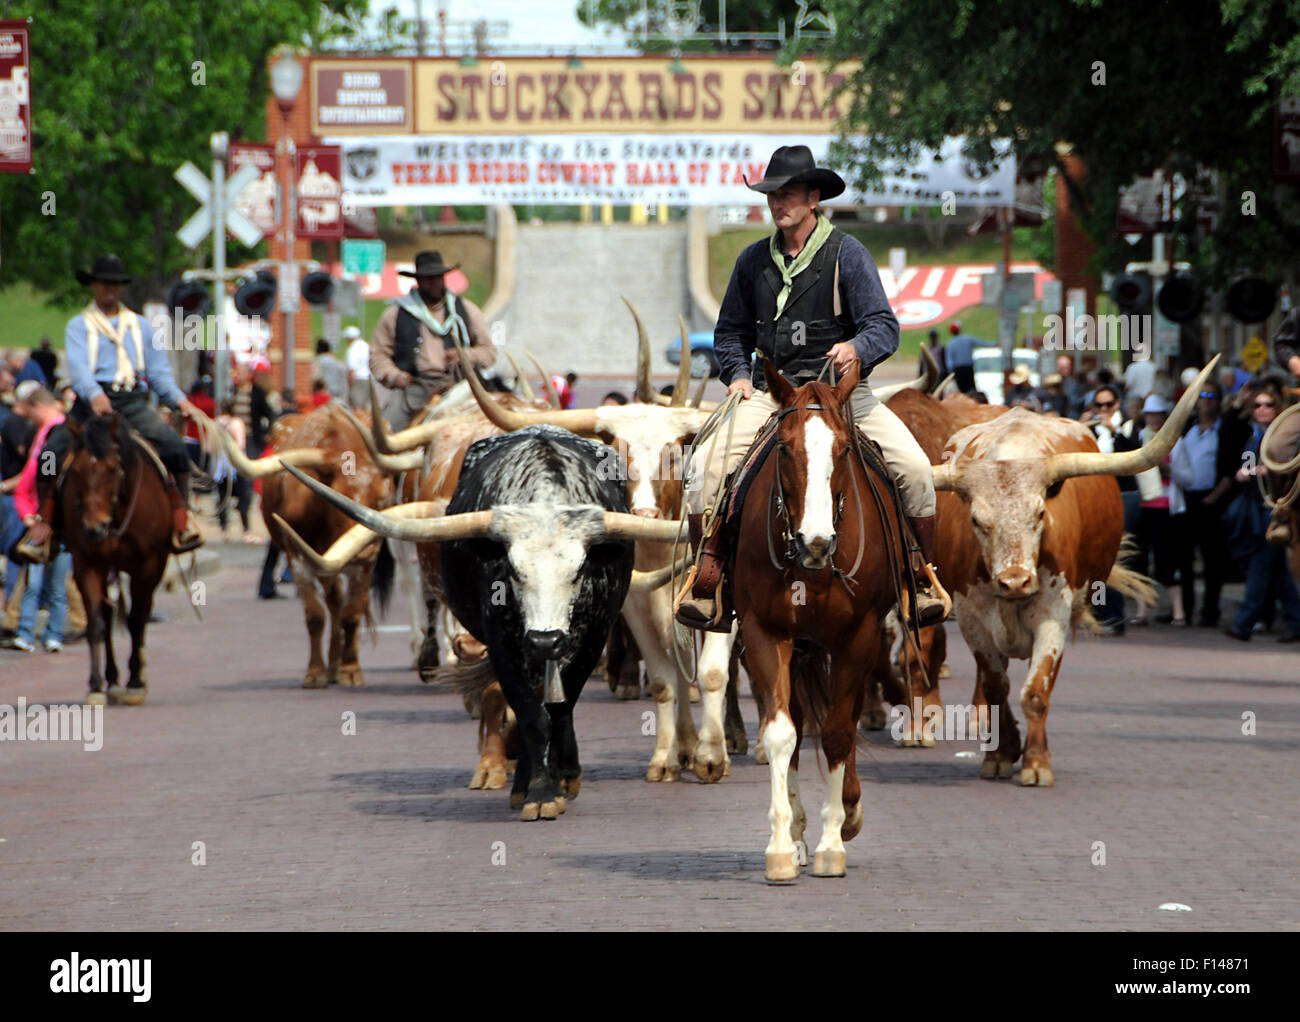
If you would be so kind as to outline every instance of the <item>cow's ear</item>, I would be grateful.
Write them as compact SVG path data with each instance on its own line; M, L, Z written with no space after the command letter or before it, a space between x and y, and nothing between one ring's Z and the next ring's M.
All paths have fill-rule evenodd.
M793 398L794 389L781 373L777 369L772 361L765 356L761 356L763 369L769 392L777 405L783 407L789 405Z

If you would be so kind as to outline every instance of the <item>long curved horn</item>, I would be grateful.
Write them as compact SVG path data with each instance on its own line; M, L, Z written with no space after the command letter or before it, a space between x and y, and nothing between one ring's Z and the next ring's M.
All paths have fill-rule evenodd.
M595 409L552 410L548 412L536 412L520 413L506 408L492 398L478 378L463 346L457 343L456 347L469 386L485 415L495 425L508 433L535 424L552 424L581 434L592 435L597 431Z
M651 348L647 331L637 311L626 297L621 298L629 309L635 321L638 341L636 398L646 404L656 404L656 391L651 380Z
M352 527L331 545L324 554L318 554L278 513L271 515L299 554L310 563L318 575L335 575L376 541L382 542L384 537L364 525L359 524ZM416 518L442 515L449 501L445 498L436 501L407 503L391 509L393 518Z
M603 517L605 530L607 535L613 538L647 542L671 542L678 538L681 530L681 523L675 520L663 520L647 518L627 513L605 511Z
M360 436L372 459L381 470L393 474L419 469L423 465L424 453L418 450L395 456L386 454L379 450L373 434L352 412L343 402L334 402Z
M679 314L679 324L681 339L681 354L678 375L671 398L671 405L675 407L686 406L689 395L691 370L688 335L684 317Z
M291 474L320 497L345 514L379 534L393 538L415 542L436 542L454 539L486 536L491 527L492 512L473 512L433 518L427 516L435 510L437 502L415 502L424 505L425 514L411 519L406 516L415 512L389 513L411 505L401 505L383 512L370 508L309 477L291 466L285 466Z
M924 375L927 382L923 390L927 393L932 393L940 379L940 367L927 346L922 343L921 352L925 366Z
M704 393L710 379L710 375L706 373L700 381L689 403L689 407L700 408Z
M558 410L562 408L560 398L549 375L542 366L537 358L529 351L525 349L525 354L533 363L539 373L548 401L552 408Z
M633 570L630 584L629 592L644 592L652 590L665 584L675 575L683 571L689 562L688 558L682 557L674 564L650 571L643 571Z
M1201 388L1210 377L1220 358L1216 354L1201 372L1192 386L1188 387L1166 422L1155 436L1139 450L1120 453L1074 452L1051 455L1048 460L1048 477L1051 483L1072 477L1090 475L1133 475L1160 463L1171 451L1191 413Z
M422 446L434 437L441 428L442 422L429 422L419 425L411 426L397 433L390 433L382 409L374 379L370 379L370 391L373 428L371 434L379 451L387 455L401 454Z
M939 491L950 491L956 489L954 473L950 461L942 464L931 466L934 480L934 490Z
M521 389L523 398L530 403L535 402L536 398L534 391L518 363L511 353L503 349L503 353L511 365L516 375L516 379Z
M955 386L955 373L949 373L938 385L930 395L940 400L945 396L949 388Z
M873 393L882 403L904 389L913 389L928 393L938 379L938 368L932 357L926 351L926 368L922 375L907 382L887 386L877 389L873 388Z
M330 465L329 453L319 448L301 448L258 459L250 459L235 443L233 438L221 427L203 413L198 412L211 434L218 437L236 471L251 479L262 479L282 472L281 462L305 468L324 469Z

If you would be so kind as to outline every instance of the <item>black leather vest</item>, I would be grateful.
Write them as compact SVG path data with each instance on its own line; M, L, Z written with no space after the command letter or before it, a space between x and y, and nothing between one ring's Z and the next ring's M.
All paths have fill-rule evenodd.
M790 294L780 317L774 318L777 296L782 286L782 277L768 255L755 281L754 296L756 315L756 349L772 360L783 375L797 385L816 378L823 369L826 355L835 344L852 338L856 333L846 313L837 318L834 313L834 291L838 254L845 235L834 228L807 268L793 278ZM754 389L765 390L767 385L763 372L755 367L753 378Z
M400 370L417 376L416 362L418 350L422 342L421 324L418 319L399 305L395 326L393 362ZM464 308L458 297L448 290L446 300L450 299L454 311L468 327ZM444 348L450 352L454 352L453 334L450 330L443 338ZM456 362L453 357L448 364Z

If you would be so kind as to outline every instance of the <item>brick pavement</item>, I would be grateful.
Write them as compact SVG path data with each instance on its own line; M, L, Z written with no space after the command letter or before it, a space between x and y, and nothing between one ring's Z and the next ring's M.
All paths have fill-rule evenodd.
M953 758L974 743L939 743L933 750L894 749L885 732L868 739L859 757L867 825L848 847L849 876L841 881L804 878L793 888L770 888L762 882L769 774L746 756L720 785L649 785L640 778L653 743L639 731L650 702L617 703L600 682L591 683L575 715L585 773L582 795L556 823L520 824L502 792L468 791L476 731L456 697L420 685L407 663L405 635L386 630L363 654L364 690L301 691L306 637L298 602L253 599L258 549L231 546L209 587L205 622L197 623L177 592L160 600L169 622L150 628L150 701L142 708L108 707L103 750L58 743L1 743L0 929L378 929L507 927L611 929L1300 929L1296 814L1300 711L1300 650L1259 640L1244 648L1214 633L1153 628L1118 640L1080 639L1068 652L1049 723L1057 785L1044 791L978 780L979 759ZM88 672L85 645L58 656L0 653L0 700L79 701ZM824 781L805 750L802 787L815 843ZM967 700L974 675L967 654L954 650L947 702ZM1258 736L1241 736L1242 711L1258 714ZM1092 842L1105 841L1107 865L1092 866ZM190 864L194 841L206 842L206 866ZM341 714L356 712L357 735L342 735ZM754 705L741 700L752 742L756 729ZM1192 913L1158 912L1168 900L1191 905ZM504 842L505 864L493 865L496 842Z

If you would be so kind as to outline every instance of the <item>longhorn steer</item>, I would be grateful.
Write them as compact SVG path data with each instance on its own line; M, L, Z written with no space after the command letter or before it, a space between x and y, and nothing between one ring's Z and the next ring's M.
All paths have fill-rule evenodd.
M939 495L938 552L942 580L951 593L961 630L976 659L978 682L988 706L999 711L999 748L986 752L981 777L1010 777L1021 754L1019 730L1008 703L1008 659L1028 659L1030 668L1019 695L1028 728L1019 780L1023 786L1052 786L1054 779L1045 728L1051 693L1060 670L1068 630L1086 618L1093 588L1108 579L1141 589L1136 577L1115 565L1123 530L1123 507L1115 476L1136 473L1159 463L1169 452L1186 421L1202 385L1214 369L1216 357L1184 395L1161 431L1138 452L1101 454L1090 431L1079 423L1015 408L987 422L964 427L952 435L933 474Z
M459 482L444 516L410 521L411 514L436 513L437 504L404 505L382 513L364 507L291 469L317 493L368 528L393 538L442 543L442 578L450 608L475 637L487 647L491 668L517 718L522 748L510 802L524 820L554 819L579 792L581 774L572 720L573 707L600 654L611 624L627 593L633 571L631 541L675 536L679 523L649 521L628 514L623 486L600 476L602 446L544 424L475 442L467 453ZM351 549L366 539L355 534L340 542ZM478 669L471 684L486 685L490 675Z
M289 415L276 420L269 438L278 455L256 460L248 459L222 427L208 423L221 440L235 468L246 476L263 479L262 508L272 539L286 553L303 606L309 641L309 660L302 687L320 688L332 683L355 687L365 683L357 655L357 630L368 611L369 591L374 588L383 609L391 592L394 563L385 543L369 544L338 578L321 575L288 542L278 521L288 522L313 550L323 551L350 529L352 522L293 478L283 475L283 466L292 464L311 471L319 485L333 489L368 507L382 507L392 502L392 482L377 468L341 406L332 404L319 407L308 415ZM322 638L329 623L328 661L322 654Z

